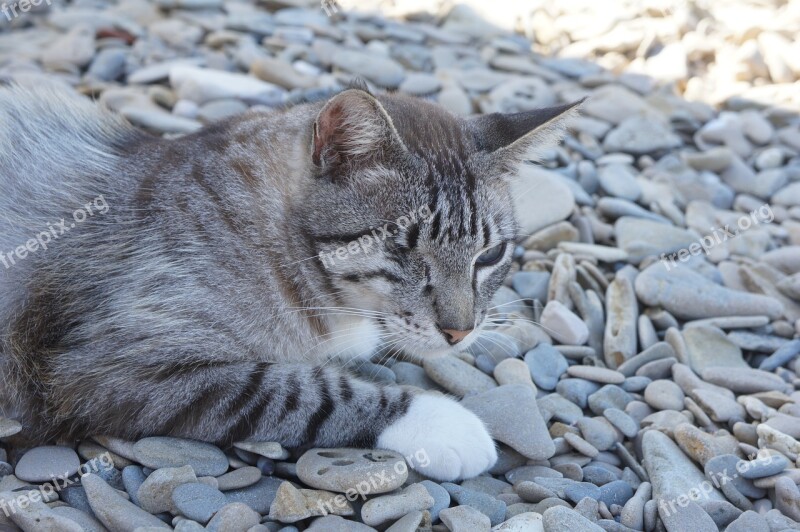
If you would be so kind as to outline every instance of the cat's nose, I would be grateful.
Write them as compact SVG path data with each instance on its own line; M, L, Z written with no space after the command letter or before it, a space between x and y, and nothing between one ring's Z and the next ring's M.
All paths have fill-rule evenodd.
M462 330L446 329L442 329L446 337L449 344L454 345L458 343L464 339L474 329Z

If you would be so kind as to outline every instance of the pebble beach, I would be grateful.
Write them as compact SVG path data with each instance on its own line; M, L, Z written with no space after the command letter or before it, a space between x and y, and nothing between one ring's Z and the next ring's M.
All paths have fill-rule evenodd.
M99 434L88 440L24 449L9 443L23 428L16 420L0 418L0 531L91 532L111 531L326 532L631 532L781 532L800 529L800 37L800 0L511 3L493 6L439 2L319 2L300 0L78 0L68 3L43 0L0 12L0 81L30 86L55 83L85 95L155 135L174 138L249 109L276 109L332 96L355 79L364 80L374 92L396 91L435 101L457 115L523 111L587 98L565 142L522 171L512 184L520 228L515 265L493 303L491 330L458 356L426 360L411 353L352 368L363 377L448 394L479 415L498 444L500 459L484 476L452 483L431 481L412 470L428 458L424 448L410 457L378 449L285 449L276 442L240 442L225 450L200 442L161 437L125 441Z

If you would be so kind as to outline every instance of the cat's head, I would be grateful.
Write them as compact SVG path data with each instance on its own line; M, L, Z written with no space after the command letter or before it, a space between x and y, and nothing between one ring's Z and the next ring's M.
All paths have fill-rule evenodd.
M515 114L492 114L464 120L429 102L395 95L375 97L362 90L350 89L332 98L320 111L310 135L308 155L314 175L303 198L303 208L307 215L302 228L317 255L318 269L343 312L362 315L378 327L384 344L423 355L440 354L455 348L464 348L474 341L491 311L490 302L510 268L517 234L509 181L520 167L557 143L577 103Z

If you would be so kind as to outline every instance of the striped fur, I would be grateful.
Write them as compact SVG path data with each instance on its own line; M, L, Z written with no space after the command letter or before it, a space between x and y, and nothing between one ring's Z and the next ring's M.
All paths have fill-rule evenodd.
M441 465L454 454L479 465L428 470L442 479L479 473L493 462L494 450L480 422L456 403L355 379L336 363L337 359L370 356L383 346L433 356L452 350L441 329L480 329L489 300L508 271L516 231L505 175L531 153L496 145L501 121L464 121L431 104L398 96L375 97L361 90L347 90L329 101L273 113L251 112L172 141L147 136L82 99L56 90L0 88L0 253L8 253L100 195L109 206L7 269L0 264L0 360L4 373L3 410L24 420L26 438L37 442L102 433L131 439L153 434L169 434L225 444L251 438L279 441L287 446L386 446L403 452L413 443L399 439L392 427L433 425L417 442L439 451ZM412 212L417 219L366 250L327 265L319 258ZM458 421L477 438L466 444L481 451L477 462L468 448L450 449L451 434L437 433L438 419L418 421L422 407L433 401L436 414ZM504 142L510 147L558 126L551 118L533 120ZM489 247L508 243L498 265L476 268L474 259ZM479 334L477 330L458 346L466 346Z

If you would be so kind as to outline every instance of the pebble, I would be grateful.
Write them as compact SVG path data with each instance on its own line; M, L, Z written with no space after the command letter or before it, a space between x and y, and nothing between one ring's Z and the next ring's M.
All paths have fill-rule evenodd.
M222 492L215 488L202 483L187 483L176 486L171 495L175 508L185 517L204 524L208 522L216 512L226 505L226 499Z
M479 491L473 490L451 483L443 483L442 487L446 489L453 500L455 500L457 504L470 506L474 508L488 516L492 525L496 525L500 523L504 520L506 513L506 504L493 496Z
M219 509L208 523L206 529L213 532L230 532L244 530L244 531L251 530L259 524L260 520L260 515L244 503L229 503Z
M481 393L472 395L462 400L461 404L476 414L486 425L493 438L508 445L528 458L536 460L547 459L555 454L555 447L548 433L546 425L537 405L535 393L531 387L519 384L501 386Z
M224 494L228 503L244 503L252 509L260 514L268 514L271 506L282 480L271 477L262 477L262 479L254 485L239 489L226 491Z
M740 393L744 394L771 391L775 390L780 391L786 391L789 387L781 378L774 374L759 370L748 368L743 368L717 367L716 366L707 368L701 373L704 380L731 390L735 393Z
M513 289L523 298L536 299L544 302L547 298L547 291L551 275L547 272L525 271L519 271L513 275L512 280Z
M93 474L88 474L81 479L82 485L86 491L94 516L110 530L118 530L122 532L132 532L138 528L143 527L170 529L164 522L125 499L115 490L99 477Z
M428 376L435 382L451 393L462 397L470 393L482 392L497 387L496 381L474 367L454 357L448 356L428 359L424 361L423 366Z
M66 478L76 474L81 466L80 460L76 452L70 448L55 446L44 446L31 449L20 458L15 469L15 475L21 480L36 483L51 481L52 478Z
M557 300L551 300L546 305L540 319L540 323L553 338L561 343L575 345L582 345L588 340L589 334L589 330L583 320Z
M423 480L420 484L426 489L434 501L433 505L428 509L431 517L431 522L435 523L439 519L439 515L442 510L450 506L451 498L447 490L439 484L429 480Z
M543 518L544 532L556 532L570 530L578 530L588 532L600 532L604 529L595 524L578 513L568 508L561 506L555 506L548 509L542 514Z
M518 178L512 181L512 193L518 218L521 234L530 235L543 228L566 219L572 212L575 205L574 196L568 187L560 180L560 176L544 169L531 166L523 168Z
M524 384L536 389L536 387L532 379L530 369L523 360L512 358L500 361L494 368L493 373L495 379L499 385L512 384Z
M391 520L397 519L412 511L422 511L431 508L435 502L434 498L430 495L425 487L419 484L412 484L396 494L385 495L368 500L361 509L361 516L365 525L376 526ZM444 523L444 516L440 513Z
M378 485L371 488L370 493L375 494L390 492L401 486L408 477L408 469L402 455L391 451L379 450L343 449L312 449L304 453L297 461L297 475L306 485L316 488L341 493L354 488L366 478L382 479Z
M261 471L256 467L250 466L246 466L217 477L218 489L223 491L228 490L243 488L254 484L261 479Z
M536 347L525 354L524 359L534 382L538 388L545 390L551 391L555 389L560 377L568 370L568 364L566 358L550 344L541 344Z
M643 463L653 487L653 498L672 501L705 482L705 475L697 467L668 436L656 430L648 430L643 434L642 443ZM724 496L712 485L706 497L709 500L725 501Z
M173 468L190 465L197 476L218 476L223 474L227 471L229 466L227 458L221 450L214 446L206 443L170 437L150 437L138 441L133 447L134 456L139 463L152 469L169 467Z
M650 306L660 306L678 318L689 320L722 316L747 316L755 314L763 314L777 319L782 313L782 306L778 301L766 296L735 291L716 284L686 267L677 267L668 271L660 262L650 266L637 276L635 283L636 293L642 302Z
M442 510L440 514L441 520L451 532L489 532L491 528L489 517L470 506L462 505Z
M570 376L587 380L603 384L620 384L625 381L625 376L617 371L595 366L580 366L576 365L568 368L567 372Z
M650 383L646 388L644 392L644 398L646 402L656 410L676 410L680 411L684 406L684 394L680 387L672 381L668 380L657 380Z

